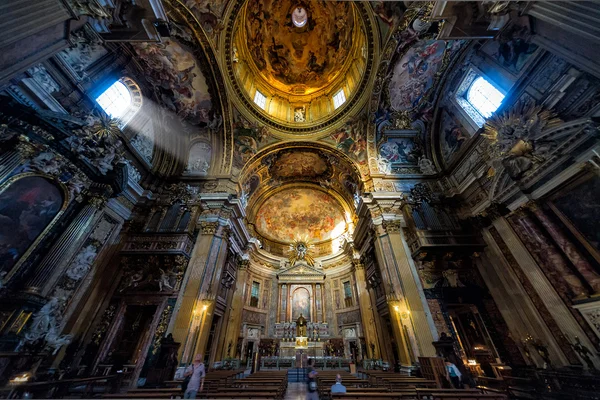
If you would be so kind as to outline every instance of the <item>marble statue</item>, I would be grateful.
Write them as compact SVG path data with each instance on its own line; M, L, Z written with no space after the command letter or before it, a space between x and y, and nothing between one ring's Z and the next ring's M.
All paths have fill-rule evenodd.
M168 275L163 269L159 269L160 273L159 282L159 291L163 292L164 287L165 288L173 290L173 286L170 284L170 280Z
M436 173L435 167L432 161L423 156L419 158L418 165L421 172L422 173L426 175L432 175Z
M76 281L82 279L87 273L90 269L93 262L97 254L97 247L91 244L90 245L83 247L77 255L67 270L66 273L68 277Z
M72 339L72 335L60 335L60 323L61 303L57 297L52 297L34 316L32 324L29 329L24 338L24 343L33 343L39 340L44 340L48 348L53 349L54 356L62 346L70 343Z

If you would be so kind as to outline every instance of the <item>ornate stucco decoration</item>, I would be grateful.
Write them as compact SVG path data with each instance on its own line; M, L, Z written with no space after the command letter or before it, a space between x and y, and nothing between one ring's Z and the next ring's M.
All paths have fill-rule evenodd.
M289 262L292 267L298 262L302 261L306 262L309 266L314 267L315 261L311 254L313 250L313 246L305 239L296 239L290 244L289 249Z
M491 167L487 175L494 176L497 170L503 167L511 178L519 179L536 164L543 162L547 157L557 146L557 142L544 137L544 131L552 128L563 122L558 118L556 118L552 112L536 105L532 102L520 102L509 111L501 115L495 115L486 122L484 135L489 141L490 145L489 150Z
M322 270L316 267L309 265L304 261L298 261L295 265L288 268L282 271L277 274L277 279L281 282L301 282L305 283L314 282L321 282L325 279L325 275Z

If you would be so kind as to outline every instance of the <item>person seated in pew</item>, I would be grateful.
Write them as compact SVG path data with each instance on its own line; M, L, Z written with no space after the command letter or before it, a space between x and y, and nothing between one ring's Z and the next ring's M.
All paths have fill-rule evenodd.
M346 388L343 384L342 386L342 379L339 373L336 376L336 382L331 388L331 393L346 393Z

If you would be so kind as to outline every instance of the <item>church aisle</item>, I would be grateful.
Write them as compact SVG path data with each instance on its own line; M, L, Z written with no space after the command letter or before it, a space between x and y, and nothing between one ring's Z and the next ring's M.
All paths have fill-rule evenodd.
M284 400L302 400L306 399L306 383L302 382L289 382L288 386Z

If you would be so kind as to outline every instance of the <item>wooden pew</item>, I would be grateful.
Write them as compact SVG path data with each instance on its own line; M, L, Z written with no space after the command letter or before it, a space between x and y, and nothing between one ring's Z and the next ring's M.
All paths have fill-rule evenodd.
M171 393L160 392L156 393L149 392L137 393L132 393L110 394L106 394L102 395L102 398L113 399L159 399L182 398L184 396L180 391L175 392Z
M332 399L343 399L347 400L350 399L354 400L373 399L384 399L395 400L403 398L400 393L382 392L348 392L346 393L332 393L331 396Z
M482 394L482 391L478 389L445 389L423 388L416 388L415 390L417 394L417 399L422 400L420 399L429 398L437 394L456 394L454 393L463 394Z
M463 390L463 393L441 393L433 394L433 400L505 400L508 398L503 394L497 394L465 393Z

